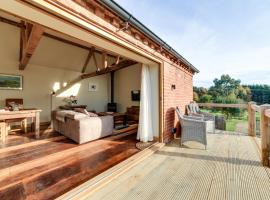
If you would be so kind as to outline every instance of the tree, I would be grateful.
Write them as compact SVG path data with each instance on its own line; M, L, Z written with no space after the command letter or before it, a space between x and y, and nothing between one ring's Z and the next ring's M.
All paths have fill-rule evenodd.
M243 103L243 101L239 99L237 99L235 94L233 93L229 94L231 95L225 96L220 96L215 99L214 103L229 104ZM227 119L232 117L233 116L240 116L238 115L242 114L241 109L237 108L221 108L222 113L224 113Z
M201 87L195 87L193 88L194 92L195 92L200 96L207 94L208 94L208 92L207 88Z
M235 93L235 89L236 91L239 86L240 88L240 84L241 82L242 81L231 78L229 75L222 75L220 79L214 79L214 86L210 87L209 92L214 98L216 98L220 96L227 96L231 94L231 93Z
M197 93L198 97L198 99L196 95L196 100L194 95L193 94L194 100L194 101L202 103L206 101L208 102L211 102L212 96L210 99L210 101L209 101L206 99L204 98L208 98L207 97L203 97L204 95L208 95L208 90L206 88L202 87L194 87L194 93L196 93L195 96ZM200 100L202 100L203 98L203 101Z
M199 102L203 103L207 103L210 102L227 104L240 103L247 102L251 100L251 91L249 87L247 86L242 86L240 80L236 79L233 78L228 75L222 75L219 80L217 77L213 82L215 84L208 89L200 87L194 87L194 91L198 94L199 98ZM228 118L242 114L242 110L237 108L222 108L221 110L226 116Z
M212 99L212 96L207 94L202 95L199 99L199 102L202 103L210 103Z
M249 86L244 86L250 88L251 96L251 100L255 102L260 105L263 104L270 103L270 86L268 85L247 85Z
M252 96L250 88L246 86L239 86L237 90L236 89L237 95L237 97L240 99L245 100L243 101L247 102L251 101L251 98Z
M251 92L249 87L240 85L241 83L241 81L230 77L229 75L222 75L220 79L214 79L214 86L210 87L208 93L213 96L213 99L216 99L220 97L227 97L233 94L234 95L236 100L238 99L247 102L251 100Z
M197 92L194 91L193 94L193 100L196 102L200 101L199 100L199 94L198 96Z

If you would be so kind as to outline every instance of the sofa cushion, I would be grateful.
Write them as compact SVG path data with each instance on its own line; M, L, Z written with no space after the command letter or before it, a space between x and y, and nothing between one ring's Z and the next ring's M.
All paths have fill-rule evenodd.
M87 110L82 108L74 108L74 111L85 114L85 115L89 115Z
M56 114L56 119L60 121L65 122L65 118L68 118L76 120L77 118L77 120L80 119L87 117L89 116L82 113L77 112L70 110L59 110L61 111L57 111Z

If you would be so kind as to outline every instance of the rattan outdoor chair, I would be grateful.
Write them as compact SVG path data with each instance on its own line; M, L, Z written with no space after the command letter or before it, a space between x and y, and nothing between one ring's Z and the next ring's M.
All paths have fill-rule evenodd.
M180 145L182 146L184 142L191 141L195 141L204 144L206 150L207 144L207 125L206 121L204 121L202 117L190 116L182 115L181 112L178 107L176 107L176 111L181 127L181 138Z
M215 115L211 114L212 113L202 112L200 109L197 103L195 102L191 102L190 104L186 106L188 116L198 117L202 117L205 122L206 120L207 124L207 132L215 133Z

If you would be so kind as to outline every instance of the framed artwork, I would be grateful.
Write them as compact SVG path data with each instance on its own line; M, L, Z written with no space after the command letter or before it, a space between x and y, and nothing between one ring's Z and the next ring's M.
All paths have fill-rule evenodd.
M0 74L0 89L5 90L22 90L23 88L23 77L20 75L14 75Z
M94 83L89 83L89 90L90 92L94 92L98 91L98 85Z

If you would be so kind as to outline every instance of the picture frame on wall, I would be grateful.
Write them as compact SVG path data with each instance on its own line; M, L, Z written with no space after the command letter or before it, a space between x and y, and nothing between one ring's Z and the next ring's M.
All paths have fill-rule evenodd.
M21 75L12 75L4 74L0 74L0 90L22 90L23 88L23 76Z
M90 92L94 92L98 91L98 85L95 83L89 83L89 90Z

